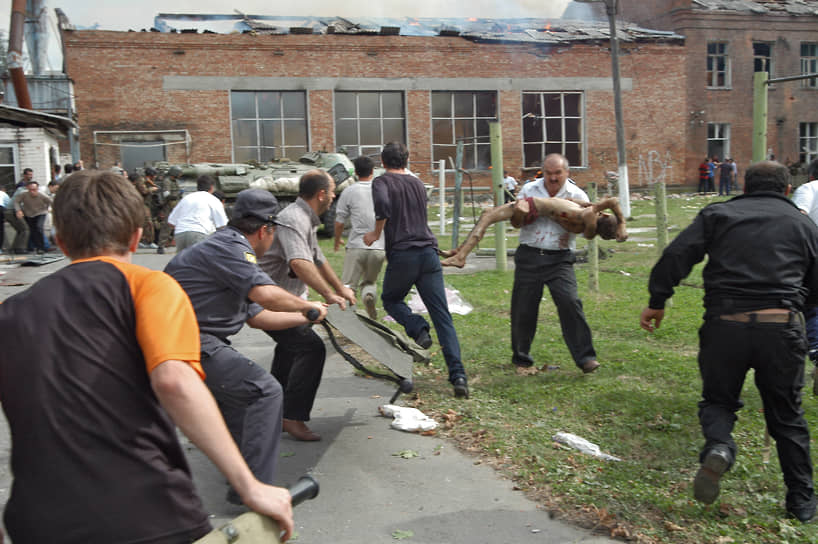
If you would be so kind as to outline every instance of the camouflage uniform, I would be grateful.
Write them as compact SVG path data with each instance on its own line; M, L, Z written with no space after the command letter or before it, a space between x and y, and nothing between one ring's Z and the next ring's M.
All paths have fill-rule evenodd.
M153 201L153 192L150 187L155 187L154 183L142 176L140 176L134 183L135 187L143 198L144 203L145 219L143 223L143 233L140 242L146 245L149 245L155 241L154 214L151 205Z
M158 242L159 247L158 252L164 254L164 248L168 246L172 238L172 227L168 224L167 220L171 212L181 198L181 192L177 180L178 176L182 173L174 171L179 167L172 167L161 183L162 205L157 215L160 223Z

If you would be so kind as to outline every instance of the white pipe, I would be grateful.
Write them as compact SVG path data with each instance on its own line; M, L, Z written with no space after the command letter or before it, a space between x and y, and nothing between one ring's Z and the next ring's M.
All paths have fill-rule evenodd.
M440 219L440 234L445 235L446 216L445 211L445 160L439 160L439 205L440 211L439 215Z

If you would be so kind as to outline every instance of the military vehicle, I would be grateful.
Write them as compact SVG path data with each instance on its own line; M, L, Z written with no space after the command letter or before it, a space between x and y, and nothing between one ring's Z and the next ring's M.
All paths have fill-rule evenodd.
M283 206L297 199L299 178L307 171L318 168L326 171L336 182L336 195L356 181L352 161L344 153L309 152L301 157L298 162L284 159L269 163L251 164L200 163L194 164L172 164L165 162L158 162L153 165L161 175L176 174L183 194L196 191L196 181L199 176L207 174L213 176L217 182L217 188L225 197L225 207L229 215L236 196L241 190L249 188L260 188L272 192ZM322 216L323 234L330 237L334 231L335 201L333 207Z

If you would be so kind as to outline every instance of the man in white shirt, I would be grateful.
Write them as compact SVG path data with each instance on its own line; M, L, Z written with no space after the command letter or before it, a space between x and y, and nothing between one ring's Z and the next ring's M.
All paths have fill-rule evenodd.
M504 170L504 190L505 188L504 197L504 202L506 203L514 201L514 199L518 185L519 185L517 181L514 177L509 175L507 171Z
M807 176L809 181L799 186L795 191L792 198L794 204L815 223L818 224L818 159L814 159L807 167ZM808 354L811 361L818 366L818 308L808 308L805 312L807 339L808 337Z
M169 225L175 229L175 236L177 253L204 239L218 229L226 225L228 221L222 202L213 195L215 181L213 177L208 175L202 175L197 180L197 191L186 196L174 207L168 218Z
M520 244L515 254L515 270L511 306L511 322L512 362L522 369L533 366L534 361L529 352L536 332L539 306L542 297L543 287L547 285L559 315L563 337L578 368L588 374L599 367L592 343L591 332L584 315L581 301L578 296L576 278L573 267L576 234L567 231L555 221L546 216L540 216L534 221L522 227L520 233ZM587 194L569 179L569 162L563 155L551 154L545 157L543 168L543 178L525 184L518 194L519 199L530 197L572 199L576 201L588 202Z
M373 175L374 163L368 156L360 156L354 160L355 171L359 181L349 186L340 196L336 208L334 239L334 251L338 251L343 242L341 238L347 218L352 222L347 242L342 277L342 282L357 293L359 288L367 312L372 319L377 319L376 302L376 283L385 259L384 234L369 247L363 241L364 235L375 229L375 217L371 186Z

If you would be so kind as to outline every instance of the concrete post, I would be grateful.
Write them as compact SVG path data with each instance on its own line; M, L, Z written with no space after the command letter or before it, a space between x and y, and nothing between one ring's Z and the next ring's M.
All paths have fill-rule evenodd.
M503 182L503 155L501 126L499 122L495 121L489 121L491 152L492 176L492 185L494 190L495 200L495 206L502 205L504 201ZM505 235L506 225L505 220L495 224L496 269L500 271L506 271L507 267L507 252Z

